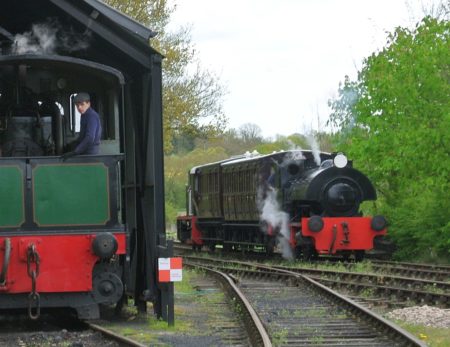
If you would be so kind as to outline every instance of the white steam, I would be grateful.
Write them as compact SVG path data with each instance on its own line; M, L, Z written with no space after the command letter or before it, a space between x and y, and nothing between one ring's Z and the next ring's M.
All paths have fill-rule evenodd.
M307 140L311 148L312 153L316 164L319 166L320 166L321 162L319 145L318 144L313 134L309 134L311 135L308 135Z
M293 254L289 242L290 235L289 224L289 216L286 212L282 211L276 198L277 192L275 189L269 188L266 193L266 197L264 200L260 199L260 219L270 225L273 229L278 231L277 235L278 245L280 248L284 259L293 259Z
M81 35L72 30L64 32L56 20L50 20L45 23L37 23L32 25L31 31L15 35L14 38L12 50L13 54L54 54L58 51L72 52L88 48L89 44L90 33L84 33Z
M13 50L15 54L24 54L28 53L37 54L50 54L54 52L56 45L56 30L50 26L43 24L33 24L31 32L26 32L22 34L17 34L14 39L14 50Z
M283 163L293 161L297 161L304 160L305 158L300 148L297 147L296 149L289 152L287 154L283 160Z

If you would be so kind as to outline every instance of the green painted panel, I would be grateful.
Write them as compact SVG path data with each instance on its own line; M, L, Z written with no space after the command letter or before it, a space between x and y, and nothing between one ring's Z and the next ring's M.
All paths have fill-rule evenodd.
M20 226L24 221L24 204L23 181L23 176L21 170L18 166L2 166L0 169L0 227L7 227Z
M109 219L109 202L108 179L108 168L101 163L96 164L68 164L38 165L33 171L34 220L40 226L63 225L104 225Z

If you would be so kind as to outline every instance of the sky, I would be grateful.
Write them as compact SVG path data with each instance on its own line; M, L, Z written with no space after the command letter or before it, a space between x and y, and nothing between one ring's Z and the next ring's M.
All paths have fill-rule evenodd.
M363 59L385 46L388 33L398 26L412 27L422 16L424 10L439 2L438 0L189 0L171 0L176 6L169 29L173 30L182 26L191 27L191 38L202 67L216 74L227 91L223 101L224 114L229 118L228 127L237 129L245 123L257 124L261 128L263 137L274 139L277 134L287 136L295 133L306 133L319 130L329 130L326 125L330 112L327 101L337 96L339 85L347 75L354 80L363 63Z

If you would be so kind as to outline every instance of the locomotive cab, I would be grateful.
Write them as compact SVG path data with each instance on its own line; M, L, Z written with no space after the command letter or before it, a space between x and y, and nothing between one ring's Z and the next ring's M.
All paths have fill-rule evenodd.
M72 57L36 55L24 55L22 56L0 56L0 73L2 77L0 81L0 145L2 157L21 157L54 156L63 154L67 149L67 145L77 137L80 124L80 116L75 107L73 99L78 92L88 92L91 96L91 105L100 115L103 132L100 148L100 154L120 154L120 141L119 126L122 110L122 87L124 79L120 72L107 66L90 62Z
M60 56L30 55L15 56L0 56L0 176L2 183L0 190L0 231L5 243L2 264L6 264L1 274L0 292L17 296L17 302L28 309L32 318L37 318L41 307L73 307L81 318L96 318L99 314L98 304L110 304L118 302L122 298L124 291L122 267L126 250L126 230L122 222L120 163L122 159L119 126L122 119L122 87L124 79L120 72L110 67L76 58ZM103 132L99 155L80 155L63 162L61 155L69 150L68 145L77 138L80 127L80 116L77 112L72 98L81 91L91 94L91 105L100 115ZM34 279L28 276L27 262L40 259L42 263L33 265L37 275ZM0 295L0 308L7 308L11 304L6 297ZM32 279L35 292L30 292Z
M120 304L129 296L141 312L147 311L147 302L152 302L155 315L168 321L172 294L169 286L158 283L157 258L171 256L172 252L165 236L164 201L162 91L162 55L150 43L157 33L99 0L79 1L66 0L48 1L17 0L2 2L0 37L0 248L0 310L18 309L29 313L31 318L38 318L40 308L60 307L75 310L80 318L98 318L100 306L104 304ZM102 129L99 150L96 155L62 156L68 152L73 152L72 141L79 138L80 118L73 100L81 100L81 91L89 94L92 108L99 114Z

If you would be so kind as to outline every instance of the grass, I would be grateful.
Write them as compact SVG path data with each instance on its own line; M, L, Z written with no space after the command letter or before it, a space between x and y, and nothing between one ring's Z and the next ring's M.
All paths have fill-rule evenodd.
M275 331L272 332L272 342L274 346L279 346L285 343L286 339L288 335L288 329L284 328L280 328L279 330Z
M370 287L366 287L368 288L365 288L359 292L359 295L364 298L370 298L374 297L374 292L375 292L374 288Z
M178 282L175 282L174 287L176 295L177 294L195 294L196 292L195 288L193 288L191 284L191 280L193 276L193 272L192 271L187 269L183 269L183 277L182 281Z
M395 321L396 325L397 324L423 341L430 347L450 347L450 328L442 328L428 327L421 325L415 325L407 323L400 321Z
M424 286L423 290L429 292L437 294L446 294L446 291L440 288L437 288L435 283L433 284L431 284Z
M111 322L102 325L106 328L136 341L154 346L165 346L158 341L158 334L163 333L183 334L187 332L191 333L196 329L189 322L183 319L179 308L175 307L175 322L174 326L169 326L167 322L157 318L153 314L153 307L148 303L147 314L138 313L131 299L127 306L122 309L127 318L127 323L121 322ZM191 284L191 279L194 275L193 271L183 269L183 281L175 283L175 295L191 295L194 301L201 300L197 297L198 292Z

